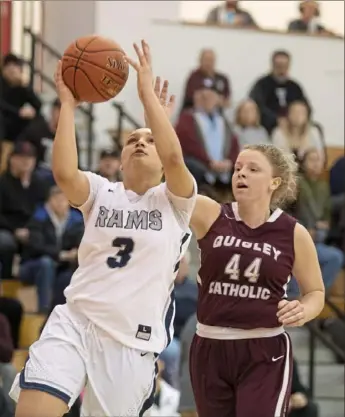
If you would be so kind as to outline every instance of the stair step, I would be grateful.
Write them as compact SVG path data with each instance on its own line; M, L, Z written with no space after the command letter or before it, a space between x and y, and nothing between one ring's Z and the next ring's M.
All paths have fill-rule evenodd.
M345 406L344 401L335 401L331 399L327 400L320 400L316 399L319 407L319 413L320 417L344 417L344 412Z
M330 296L330 301L338 307L341 311L345 312L345 297L343 296ZM332 317L336 317L336 315L330 307L326 304L325 305L323 310L321 313L318 318L323 319L324 319Z
M2 287L3 295L4 297L13 298L17 298L17 294L22 285L20 281L16 279L5 279L3 280L2 281Z
M340 401L344 399L344 366L339 364L331 364L327 366L315 366L314 389L314 393L315 397L326 397L333 398ZM298 368L300 372L301 379L306 386L309 386L308 376L309 370L309 365L299 364Z
M12 363L15 368L18 372L20 372L24 366L28 356L28 350L26 349L17 349L19 350L15 350L12 360Z
M21 348L27 348L38 339L40 334L41 328L46 319L46 316L37 314L30 314L26 313L23 318L20 330L20 337L19 344Z
M38 310L38 305L36 287L34 286L23 286L18 289L17 296L18 300L22 303L24 311L28 313L36 313Z

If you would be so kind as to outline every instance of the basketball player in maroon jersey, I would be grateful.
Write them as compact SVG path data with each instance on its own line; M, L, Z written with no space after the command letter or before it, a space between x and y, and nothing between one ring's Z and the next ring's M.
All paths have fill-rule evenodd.
M238 157L232 181L235 203L221 205L206 197L199 196L191 221L191 226L197 238L201 252L201 265L198 278L199 289L197 333L192 344L190 356L191 379L199 417L284 417L289 403L292 362L291 344L283 326L300 326L316 317L324 307L324 287L314 244L307 230L278 207L292 196L296 183L295 179L296 165L294 161L273 145L249 145ZM286 301L286 288L291 275L296 277L303 295L300 301Z

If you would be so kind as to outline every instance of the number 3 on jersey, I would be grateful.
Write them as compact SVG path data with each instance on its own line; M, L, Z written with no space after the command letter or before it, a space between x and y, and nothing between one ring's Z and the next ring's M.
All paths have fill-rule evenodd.
M247 278L250 283L256 283L259 278L262 259L258 257L254 259L244 271L243 276ZM231 280L239 280L240 276L240 269L239 267L241 255L239 254L234 254L231 258L226 266L224 273L228 275Z
M107 264L111 269L125 267L129 261L134 248L134 241L129 238L122 238L118 237L113 240L112 246L119 249L116 255L112 257L107 257Z

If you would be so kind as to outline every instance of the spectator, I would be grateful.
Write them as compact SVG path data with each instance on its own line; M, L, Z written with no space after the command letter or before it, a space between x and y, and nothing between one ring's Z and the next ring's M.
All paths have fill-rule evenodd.
M41 204L45 199L47 188L47 184L33 173L36 163L36 157L35 150L30 143L18 142L15 146L9 160L8 170L0 176L0 259L2 263L2 276L9 279L12 275L12 265L14 254L21 250L22 245L28 240L28 230L25 226L33 213L37 205Z
M0 79L0 110L3 114L4 126L4 139L7 141L2 144L2 162L5 162L7 156L10 152L11 144L16 141L21 132L27 127L40 111L41 105L40 100L31 88L23 85L22 70L23 64L22 60L13 54L9 54L4 57L2 61L2 69Z
M310 149L305 152L301 167L303 173L300 179L299 190L299 194L297 202L297 218L309 231L315 242L325 287L327 290L331 287L342 267L344 259L342 252L335 247L329 246L324 243L327 236L330 224L330 216L331 212L330 193L328 184L319 178L323 171L323 161L317 149Z
M212 24L225 24L230 25L234 27L249 28L257 27L257 26L252 16L248 12L244 10L239 7L239 1L226 0L223 4L212 9L209 13L206 22Z
M330 35L332 33L324 28L320 23L319 19L320 15L320 6L319 2L311 0L307 0L305 1L301 1L299 5L300 18L291 21L288 26L288 32L298 32L314 34L326 34Z
M11 335L12 343L16 350L19 346L19 342L20 328L22 320L23 314L23 309L21 303L17 299L13 299L8 297L3 297L1 294L1 282L0 284L0 314L6 317L8 322L10 326L10 331Z
M269 135L266 130L261 124L261 119L259 110L257 105L254 101L250 99L246 99L237 107L235 117L235 124L234 131L238 139L241 150L245 145L249 145L261 143L270 143Z
M320 130L315 126L312 123L310 119L310 112L307 104L303 101L297 101L290 103L288 108L286 120L272 132L272 142L278 147L290 152L295 153L298 160L302 160L305 152L311 148L317 149L324 160L325 160L324 146Z
M83 232L83 227L82 218L80 214L69 207L68 201L62 192L56 187L52 187L49 197L45 206L37 209L31 220L28 224L28 239L23 251L19 277L22 282L29 284L35 284L37 288L39 307L39 312L46 313L50 310L54 285L59 285L60 280L64 283L69 280L77 265L77 251Z
M293 364L293 370L291 390L291 395L290 399L288 417L318 417L318 409L315 403L310 400L306 389L301 382L300 379L297 362L294 359Z
M175 297L176 309L174 321L174 338L166 349L161 353L160 358L165 363L165 368L163 373L163 377L173 388L178 388L178 380L180 357L180 334L187 321L191 315L195 314L197 302L197 286L195 282L188 277L189 270L190 256L189 252L181 260L178 273L175 280Z
M178 407L180 394L177 390L170 386L167 382L162 379L162 373L164 370L164 363L158 359L157 363L158 369L158 374L156 380L156 388L154 400L154 403L152 407L149 412L150 417L178 417L179 415L177 411Z
M331 228L329 236L329 241L340 249L345 253L345 174L344 176L345 168L345 157L340 157L330 169L330 179L331 203L332 213Z
M7 398L8 406L13 405L12 401L8 395L15 377L16 371L11 362L14 349L11 337L10 326L6 317L0 314L0 384L4 393Z
M30 142L35 147L37 156L37 167L36 171L40 176L48 181L51 185L55 185L51 169L52 148L55 135L60 114L61 104L59 99L55 99L51 104L50 112L47 120L42 116L37 117L27 128L23 130L21 134L18 138L18 141ZM79 142L77 136L77 147Z
M197 413L196 408L194 397L190 379L189 366L189 355L190 349L196 330L197 322L197 318L196 314L191 316L182 330L180 337L181 345L180 374L180 390L181 394L179 407L179 411L182 417L197 417Z
M301 86L296 82L289 78L289 73L291 58L289 53L282 50L278 50L273 53L272 58L272 66L271 73L260 78L256 81L250 92L250 97L258 104L262 118L261 123L270 134L278 124L278 122L286 117L288 106L295 101L305 101L310 108Z
M120 157L120 152L113 150L103 150L100 154L100 158L97 173L98 174L107 179L111 182L115 182L120 180L120 164L121 166Z
M0 417L15 417L15 415L14 411L11 410L8 404L7 396L2 388L0 386Z
M200 88L201 84L207 87L211 85L215 86L220 96L219 106L224 108L230 106L230 83L228 78L225 74L221 73L216 70L216 56L213 50L209 49L205 49L201 51L199 68L193 71L189 76L186 84L183 105L183 109L192 108L194 103L194 95L196 90Z
M239 152L239 148L238 141L225 117L219 111L219 95L214 84L209 86L200 86L194 96L194 109L182 111L176 127L176 131L181 143L187 165L191 172L194 176L199 185L206 183L211 184L230 185L231 175L233 164L236 159Z

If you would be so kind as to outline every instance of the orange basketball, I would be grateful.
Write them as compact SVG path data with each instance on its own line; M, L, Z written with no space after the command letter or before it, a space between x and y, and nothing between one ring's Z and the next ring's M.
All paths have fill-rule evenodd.
M96 103L108 101L118 95L126 84L129 73L129 68L128 64L124 59L125 54L121 47L115 42L100 36L93 35L79 38L68 47L64 53L62 60L62 74L64 82L72 92L77 100L83 102Z

